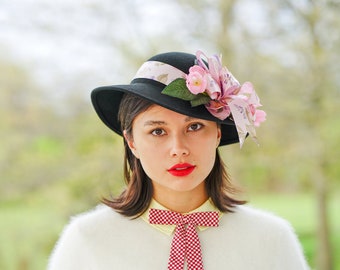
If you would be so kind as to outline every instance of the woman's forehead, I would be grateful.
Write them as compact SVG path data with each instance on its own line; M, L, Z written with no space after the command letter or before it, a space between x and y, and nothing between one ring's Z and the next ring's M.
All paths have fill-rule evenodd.
M179 113L166 108L159 105L153 104L155 105L150 106L147 110L138 115L136 118L142 118L144 119L149 118L155 121L159 120L160 121L164 121L167 119L175 119L173 118L179 119L183 119L183 121L188 122L193 120L197 120L198 118Z

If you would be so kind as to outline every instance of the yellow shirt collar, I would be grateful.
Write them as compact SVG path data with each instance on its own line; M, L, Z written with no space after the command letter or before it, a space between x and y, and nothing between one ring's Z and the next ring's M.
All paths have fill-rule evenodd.
M154 208L154 209L165 210L170 210L165 207L156 201L156 200L152 199L149 207L147 211L145 211L141 217L141 218L151 226L155 228L165 234L170 235L175 231L176 225L171 225L151 224L149 222L149 217L148 219L149 213L149 209ZM199 207L185 214L189 214L194 212L198 212L217 211L219 214L220 219L223 213L218 210L211 200L212 199L209 199ZM209 227L199 226L197 227L201 232Z

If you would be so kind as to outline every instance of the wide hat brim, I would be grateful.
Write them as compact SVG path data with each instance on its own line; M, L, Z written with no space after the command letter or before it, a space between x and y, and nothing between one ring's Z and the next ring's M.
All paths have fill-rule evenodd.
M124 93L128 93L136 95L151 102L176 112L196 118L213 121L221 124L221 135L220 146L227 145L239 142L238 134L234 122L230 119L221 120L215 117L202 105L194 107L191 106L190 102L166 95L161 93L165 86L165 85L154 80L142 78L138 78L133 80L129 85L115 85L98 87L91 92L91 100L96 112L102 121L113 131L122 136L122 132L120 123L118 119L118 114L120 103ZM192 60L192 66L194 63Z

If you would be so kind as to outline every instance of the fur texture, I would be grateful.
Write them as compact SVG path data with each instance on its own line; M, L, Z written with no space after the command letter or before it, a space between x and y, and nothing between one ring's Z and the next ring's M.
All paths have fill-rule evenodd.
M73 218L62 234L50 258L48 270L108 270L117 269L122 270L167 269L167 265L172 237L164 234L152 227L140 218L132 220L117 213L105 206L98 206L96 209ZM246 206L239 206L235 208L235 213L226 213L221 218L219 228L209 228L199 233L202 250L204 266L206 270L226 269L231 270L303 270L308 269L300 244L290 225L284 220L269 213Z

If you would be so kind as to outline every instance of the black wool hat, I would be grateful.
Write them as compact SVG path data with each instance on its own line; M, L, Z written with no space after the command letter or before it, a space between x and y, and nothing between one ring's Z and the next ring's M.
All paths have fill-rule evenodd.
M170 52L153 56L142 65L134 79L128 84L104 86L94 89L91 94L91 99L95 110L102 121L111 129L118 134L122 136L122 132L118 118L118 114L120 103L124 93L128 93L136 95L151 102L176 112L193 117L213 121L221 124L222 135L220 145L226 145L239 142L239 136L234 122L231 117L222 120L212 115L207 109L205 105L192 106L191 102L185 100L167 95L162 92L167 85L178 78L185 78L185 74L189 74L189 70L192 66L197 65L197 59L195 55L181 52Z

